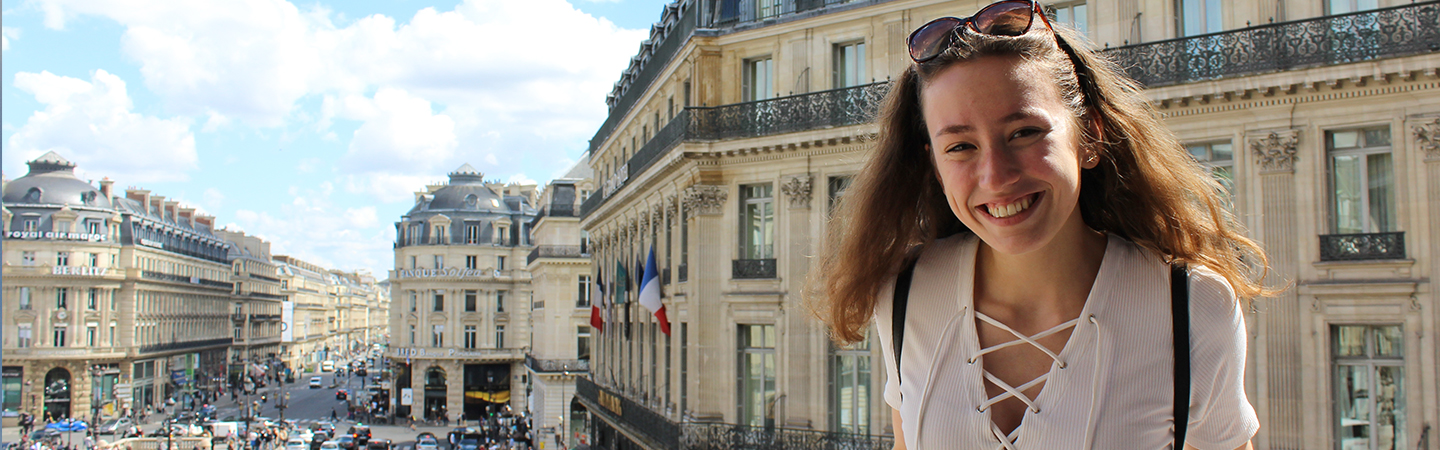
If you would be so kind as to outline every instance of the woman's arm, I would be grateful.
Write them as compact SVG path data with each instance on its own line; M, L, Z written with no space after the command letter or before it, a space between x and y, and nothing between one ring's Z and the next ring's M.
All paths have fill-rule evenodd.
M906 446L903 434L903 428L901 424L902 419L900 412L896 409L892 408L892 418L893 422L892 427L895 440L893 450L906 450Z

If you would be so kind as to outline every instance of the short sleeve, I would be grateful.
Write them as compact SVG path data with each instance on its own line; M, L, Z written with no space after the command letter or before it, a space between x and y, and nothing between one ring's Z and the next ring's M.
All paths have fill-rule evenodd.
M1230 284L1213 270L1201 267L1191 273L1191 329L1192 387L1189 420L1186 443L1200 450L1230 450L1242 446L1258 432L1259 424L1256 412L1246 396L1244 379L1248 336L1239 303Z
M892 322L894 282L894 277L882 285L877 294L876 304L874 310L874 318L886 376L884 388L884 399L891 408L900 409L901 398L898 374L895 362L894 348L892 342Z

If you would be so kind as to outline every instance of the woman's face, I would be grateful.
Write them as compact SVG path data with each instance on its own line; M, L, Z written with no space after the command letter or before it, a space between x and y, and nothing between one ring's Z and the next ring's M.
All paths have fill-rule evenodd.
M990 56L951 65L932 78L921 90L922 113L929 132L930 151L950 207L959 220L995 250L1007 254L1023 254L1051 245L1058 235L1079 236L1085 226L1077 208L1081 169L1095 166L1080 149L1080 132L1077 119L1063 101L1052 75L1035 63L1027 63L1017 56Z

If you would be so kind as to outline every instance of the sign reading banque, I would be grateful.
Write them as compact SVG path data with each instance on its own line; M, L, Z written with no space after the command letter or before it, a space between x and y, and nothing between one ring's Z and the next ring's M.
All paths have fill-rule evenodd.
M415 268L417 269L401 269L396 271L397 278L466 278L488 276L494 276L496 271L489 269L465 269L455 268L433 269Z

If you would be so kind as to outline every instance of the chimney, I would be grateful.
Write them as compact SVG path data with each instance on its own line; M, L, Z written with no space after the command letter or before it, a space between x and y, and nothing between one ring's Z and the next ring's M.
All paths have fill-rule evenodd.
M213 221L214 217L202 214L198 214L194 216L195 228L200 229L213 230Z
M141 207L148 211L150 207L149 205L150 201L150 192L147 190L132 188L126 189L126 198L134 201L140 203Z
M193 208L182 207L178 209L177 223L194 227L194 223L192 220L193 215L196 210Z
M179 202L171 200L164 202L164 218L172 222L179 223L179 220L177 214L177 209L179 206Z
M163 220L164 210L163 206L165 201L165 196L151 195L149 197L150 202L147 206L147 212L152 215L161 217Z
M103 197L109 201L112 197L112 190L114 182L107 177L100 181L100 191Z

